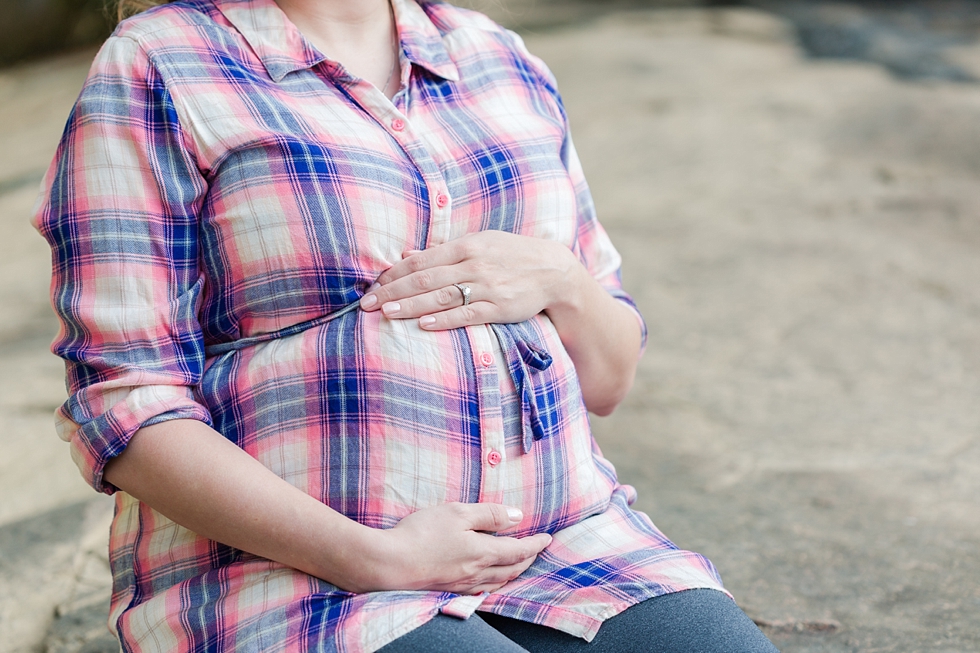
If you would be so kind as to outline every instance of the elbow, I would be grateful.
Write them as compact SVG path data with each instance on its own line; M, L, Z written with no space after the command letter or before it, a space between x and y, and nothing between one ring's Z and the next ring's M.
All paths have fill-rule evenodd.
M586 402L586 406L588 411L600 417L606 417L612 414L625 396L625 392L623 396L601 402Z
M612 414L619 403L614 403L602 404L594 407L586 405L590 412L600 417L606 417Z
M584 393L585 404L588 411L600 417L606 417L612 414L615 410L626 397L632 387L634 379L634 374L630 374L614 383L609 384L602 388L597 388L588 393Z

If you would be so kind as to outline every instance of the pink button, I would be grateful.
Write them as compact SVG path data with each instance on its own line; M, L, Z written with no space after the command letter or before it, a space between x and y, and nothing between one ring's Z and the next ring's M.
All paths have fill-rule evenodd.
M403 131L405 127L405 121L399 118L395 118L391 123L392 129L399 132Z
M501 454L497 450L493 450L488 453L487 457L487 461L491 466L495 466L501 462L502 458Z
M446 206L449 202L449 197L443 193L439 193L436 198L436 203L438 207L442 208Z
M480 360L483 366L490 367L494 362L494 358L492 354L488 352L485 352L480 355Z

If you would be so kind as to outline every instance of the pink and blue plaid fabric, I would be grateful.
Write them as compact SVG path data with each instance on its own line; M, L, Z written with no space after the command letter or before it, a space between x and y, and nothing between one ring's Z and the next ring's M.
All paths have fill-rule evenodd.
M502 230L564 242L612 295L632 306L619 281L620 260L594 213L553 78L542 62L528 54L519 38L480 15L437 2L393 1L401 47L401 90L393 101L310 46L271 0L188 0L160 7L123 23L99 53L50 170L34 223L54 249L53 301L62 325L52 349L67 361L69 398L58 414L59 431L90 484L112 494L101 472L140 427L176 417L205 421L287 481L360 523L387 529L415 510L445 502L498 502L522 508L527 518L512 534L553 533L554 540L527 572L494 594L473 596L411 591L352 594L303 573L202 538L120 491L110 539L114 588L110 621L126 651L373 651L442 613L465 618L478 609L539 623L591 640L603 620L649 597L691 588L722 588L710 561L675 547L632 503L636 493L620 483L594 442L572 362L545 314L520 324L481 326L436 333L356 309L357 298L407 249L422 249L480 230Z

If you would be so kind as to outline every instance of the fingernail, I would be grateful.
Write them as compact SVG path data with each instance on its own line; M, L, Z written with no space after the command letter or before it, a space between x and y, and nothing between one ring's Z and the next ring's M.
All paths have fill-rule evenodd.
M402 253L402 257L403 259L421 252L421 250L408 250Z
M434 325L436 321L436 318L432 316L424 316L419 319L419 323L421 327L426 327Z
M362 297L360 301L360 305L362 309L369 309L376 305L378 301L378 297L372 294L367 294Z
M369 293L374 291L381 287L381 284L380 284L376 282L369 287L367 292Z
M400 303L396 302L390 302L385 304L382 308L383 313L386 315L393 315L398 313L401 309Z
M513 522L520 522L523 518L523 514L521 510L516 508L508 508L507 512L509 519Z

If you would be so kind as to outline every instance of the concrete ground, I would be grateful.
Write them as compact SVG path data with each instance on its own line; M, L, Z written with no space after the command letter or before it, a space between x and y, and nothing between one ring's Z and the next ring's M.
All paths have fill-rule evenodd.
M639 504L679 545L705 553L716 563L739 602L785 652L980 652L980 283L980 85L980 48L967 38L950 45L943 54L969 75L935 81L900 78L878 64L806 58L785 18L756 9L738 8L592 11L571 4L537 15L538 8L486 0L505 21L524 24L528 46L552 65L563 90L577 143L603 220L624 257L624 277L650 322L650 342L633 392L613 417L594 420L598 438L624 480L639 487ZM0 418L0 597L0 653L115 651L104 630L107 581L104 535L110 502L86 490L51 426L50 413L63 397L60 363L45 351L55 328L47 307L48 253L27 222L37 183L87 69L91 51L0 72Z

